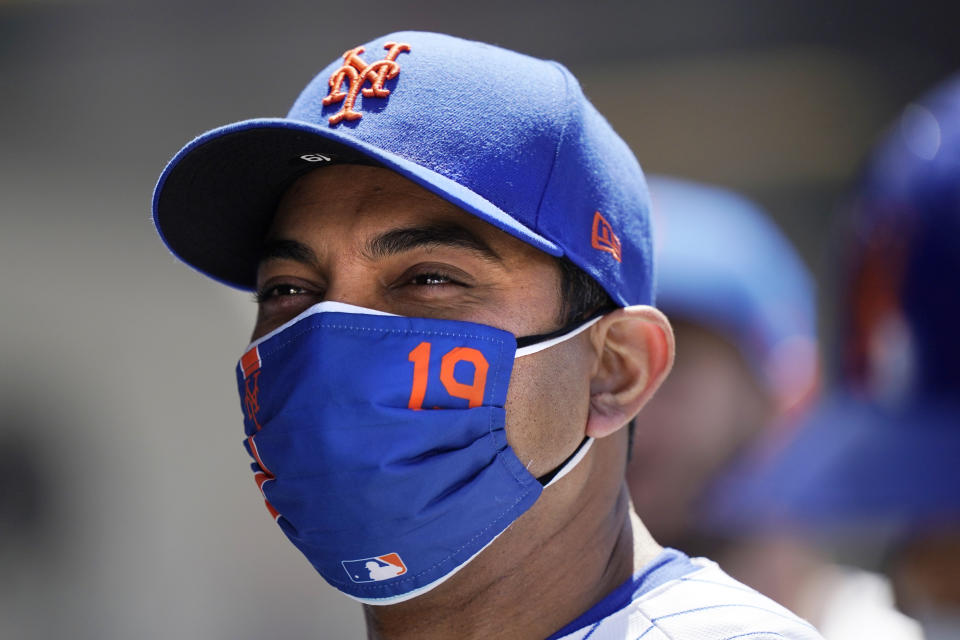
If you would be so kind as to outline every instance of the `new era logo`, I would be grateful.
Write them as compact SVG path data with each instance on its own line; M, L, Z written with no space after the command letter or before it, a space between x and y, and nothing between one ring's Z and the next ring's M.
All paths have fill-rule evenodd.
M593 219L591 239L591 246L595 249L610 253L618 262L622 262L622 253L621 242L614 232L612 227L606 219L597 210Z
M398 554L391 553L385 555L349 561L342 561L343 567L352 581L356 583L376 582L390 579L405 574L408 570Z

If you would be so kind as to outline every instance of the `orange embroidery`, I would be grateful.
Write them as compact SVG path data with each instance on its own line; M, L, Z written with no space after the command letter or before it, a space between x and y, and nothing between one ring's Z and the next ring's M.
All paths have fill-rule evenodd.
M257 419L257 414L259 410L259 404L258 397L259 389L258 380L260 373L260 367L261 363L258 348L254 347L242 356L241 361L241 365L244 377L244 396L243 403L245 414L254 424L258 431L262 428Z
M242 356L241 362L244 378L244 395L243 404L245 413L248 419L252 421L258 432L261 428L257 416L259 409L258 395L259 391L258 379L260 374L261 359L259 354L258 347L254 347ZM253 436L248 436L248 445L251 453L261 471L255 473L255 480L263 496L267 508L273 518L277 519L280 515L267 499L262 486L267 481L275 478L262 461Z
M335 125L344 120L356 120L361 118L362 114L354 110L355 101L362 88L364 98L385 98L390 95L390 90L383 88L384 81L395 78L400 73L400 66L395 60L401 52L411 51L409 44L389 42L383 47L389 51L384 58L368 65L358 55L364 52L363 46L346 51L343 56L344 64L331 75L329 82L330 92L321 102L325 106L342 102L342 108L329 119L330 126ZM345 80L349 82L347 91L342 91L342 85ZM371 87L361 88L369 80Z
M621 241L614 232L612 227L603 217L598 210L593 218L591 245L595 249L610 253L618 262L622 262L622 248Z
M243 404L246 415L254 424L258 432L262 428L258 421L257 416L259 409L258 393L259 391L258 379L261 371L255 371L252 376L248 377L244 380L244 395Z

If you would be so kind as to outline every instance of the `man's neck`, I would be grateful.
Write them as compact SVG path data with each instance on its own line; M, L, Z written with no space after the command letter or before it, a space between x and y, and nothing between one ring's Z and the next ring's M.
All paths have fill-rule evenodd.
M369 638L386 640L446 638L544 638L582 614L630 577L636 569L646 564L661 550L633 514L625 482L610 481L605 465L623 465L622 453L609 438L597 442L590 460L569 475L590 477L569 477L550 488L540 501L476 559L434 591L399 605L364 607Z

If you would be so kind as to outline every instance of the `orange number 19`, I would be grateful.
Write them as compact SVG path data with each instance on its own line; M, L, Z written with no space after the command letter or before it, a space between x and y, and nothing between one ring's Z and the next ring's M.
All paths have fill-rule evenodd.
M443 356L441 363L440 380L450 396L467 400L469 408L474 408L482 405L489 365L482 353L475 349L467 347L455 347ZM408 358L414 365L412 387L408 407L414 410L421 410L426 392L431 344L428 342L422 342L409 353ZM474 376L471 384L465 384L456 380L454 373L456 365L464 360L474 365Z

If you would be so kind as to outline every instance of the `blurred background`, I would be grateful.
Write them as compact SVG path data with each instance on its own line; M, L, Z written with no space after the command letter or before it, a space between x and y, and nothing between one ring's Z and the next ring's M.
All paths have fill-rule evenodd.
M232 370L252 327L254 308L250 295L225 289L176 262L155 236L150 217L151 190L166 161L191 137L231 120L283 115L299 91L320 68L352 46L397 29L433 30L474 38L563 62L578 76L587 94L632 147L645 170L711 182L738 190L762 205L799 249L821 286L821 324L829 325L831 281L830 238L848 187L872 142L907 101L960 67L956 2L676 0L669 2L399 2L329 3L320 1L228 2L43 2L0 0L0 454L6 475L0 494L0 638L338 638L362 635L361 609L327 587L272 523L250 476ZM829 353L830 326L820 326ZM503 103L523 99L523 86Z

